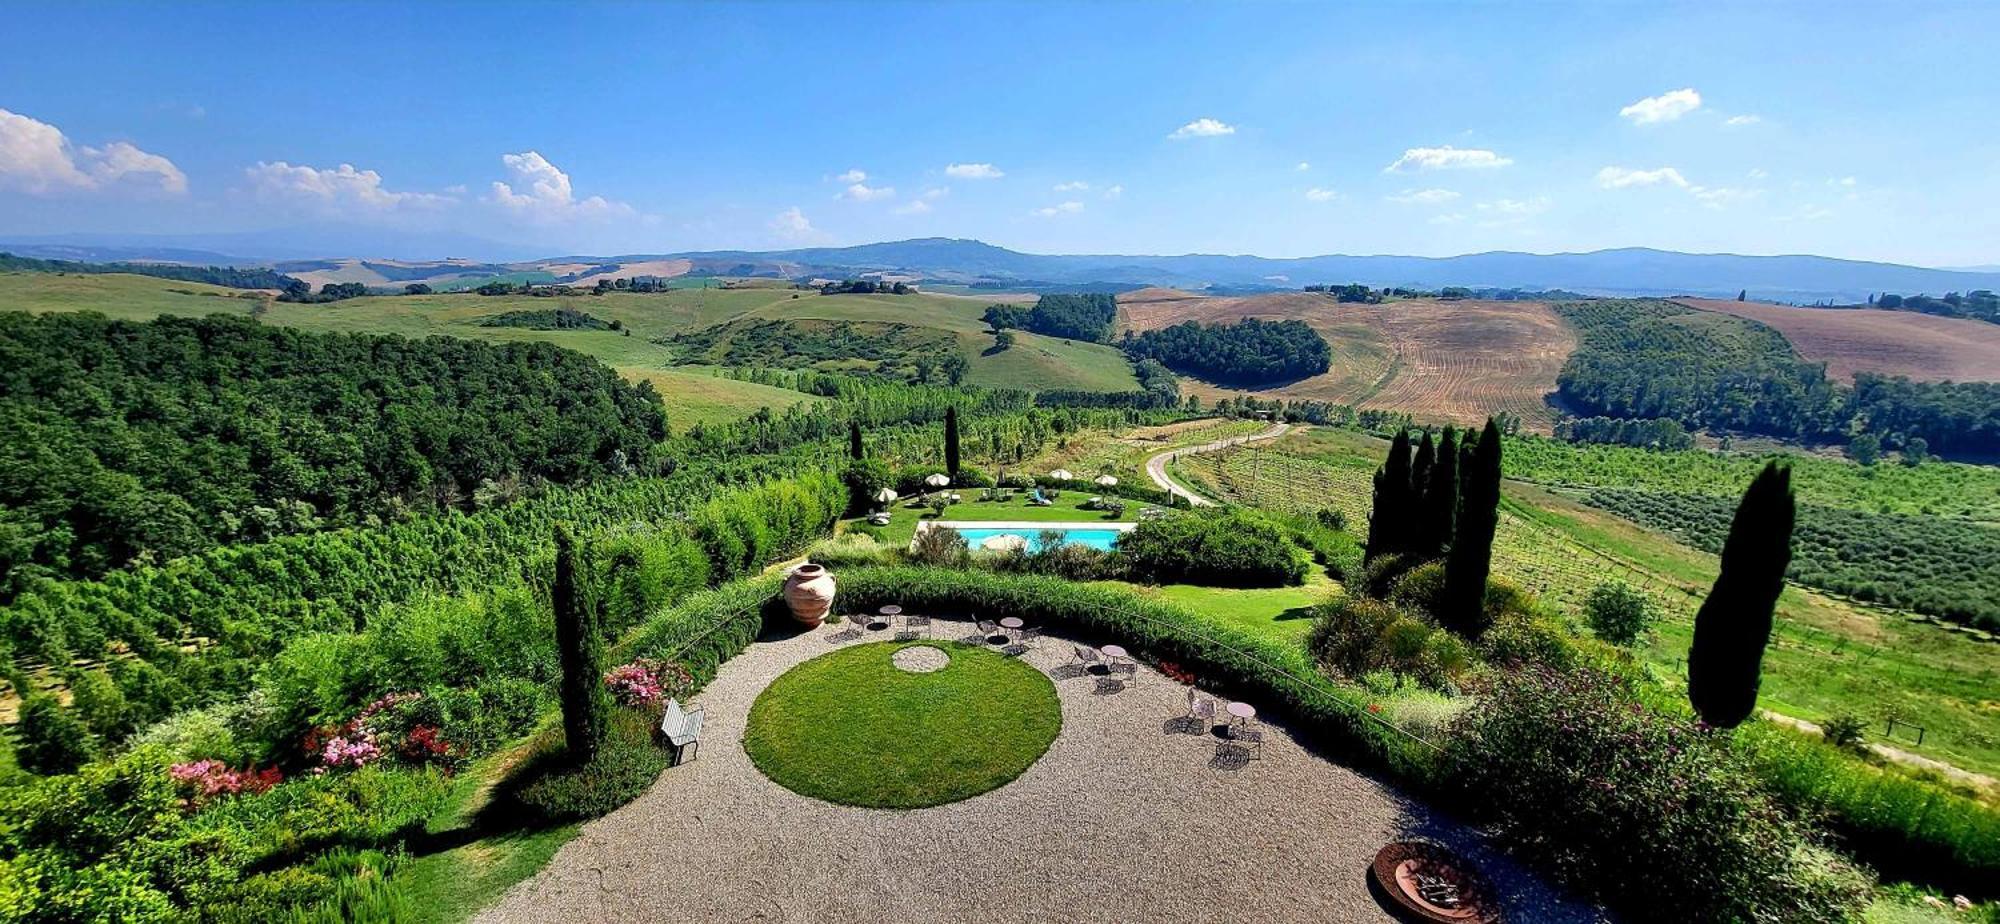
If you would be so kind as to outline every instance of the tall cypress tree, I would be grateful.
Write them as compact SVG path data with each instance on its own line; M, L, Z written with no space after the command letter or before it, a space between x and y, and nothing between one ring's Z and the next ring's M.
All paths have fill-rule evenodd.
M1443 556L1451 543L1455 532L1460 489L1458 469L1459 451L1455 429L1447 425L1440 436L1435 460L1423 489L1420 514L1418 518L1420 534L1416 544L1419 558L1433 560Z
M851 460L859 461L865 458L865 452L861 428L858 421L851 420L849 427L849 454Z
M1364 560L1384 555L1400 554L1406 549L1412 497L1410 444L1408 430L1402 430L1393 438L1387 459L1375 475L1372 507Z
M1796 513L1789 468L1772 461L1750 484L1739 506L1723 548L1718 579L1697 614L1692 644L1688 657L1688 693L1691 704L1705 723L1731 729L1749 717L1754 709L1760 683L1761 663L1773 626L1774 610L1792 553L1791 543Z
M560 691L567 755L578 766L593 760L607 732L609 701L600 681L602 639L585 582L588 578L580 552L567 526L557 526L555 535L556 555L552 595L559 659L562 672Z
M948 406L945 418L945 463L948 474L956 478L960 469L960 439L957 414L955 406Z
M1412 466L1411 481L1412 486L1411 495L1413 516L1421 513L1424 494L1427 490L1431 472L1436 460L1436 448L1431 431L1425 428L1416 448ZM1420 524L1413 524L1410 534L1410 552L1415 553L1420 551L1423 530Z
M1491 553L1497 522L1501 483L1501 439L1497 425L1490 417L1476 443L1461 449L1460 489L1455 531L1446 560L1441 619L1449 626L1467 638L1477 638L1486 628L1484 597L1491 564Z

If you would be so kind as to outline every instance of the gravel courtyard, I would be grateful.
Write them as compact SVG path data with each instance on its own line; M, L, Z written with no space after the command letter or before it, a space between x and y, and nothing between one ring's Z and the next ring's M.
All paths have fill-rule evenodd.
M1408 834L1442 840L1486 862L1516 922L1603 921L1594 908L1565 898L1482 847L1475 835L1379 782L1305 751L1278 726L1266 725L1262 760L1216 764L1217 740L1169 724L1185 712L1185 689L1142 666L1135 682L1113 693L1092 676L1075 676L1068 643L1047 636L1027 660L1055 676L1064 719L1061 732L1044 757L1009 785L962 802L912 811L847 808L796 795L759 774L741 747L745 719L756 696L784 670L842 645L829 639L845 625L757 643L723 668L696 701L708 711L699 760L667 771L641 799L585 827L546 867L476 919L482 922L652 920L845 922L910 921L1393 921L1368 891L1365 868L1383 842ZM939 620L933 632L940 639L966 636L972 626Z

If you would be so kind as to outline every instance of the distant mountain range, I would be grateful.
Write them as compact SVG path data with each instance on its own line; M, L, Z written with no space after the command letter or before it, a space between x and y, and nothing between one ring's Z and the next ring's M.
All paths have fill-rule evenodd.
M320 251L318 278L341 279L341 267L363 265L356 257L325 257L326 253L368 254L377 268L401 245L463 247L446 253L489 261L397 260L396 281L422 281L425 267L435 267L438 278L462 281L484 274L525 273L546 278L574 277L582 265L599 274L618 273L613 267L646 264L648 274L671 262L677 274L801 278L885 275L931 283L1000 290L1172 287L1193 290L1251 291L1351 283L1433 289L1454 286L1567 291L1604 295L1696 295L1731 297L1743 290L1764 301L1854 303L1880 291L1904 294L2000 289L2000 270L1950 270L1803 255L1757 256L1683 253L1639 247L1555 254L1492 252L1440 258L1382 255L1333 255L1280 259L1243 255L1047 255L1023 253L973 240L930 238L849 246L773 251L721 251L518 259L518 250L472 239L369 238L345 228L325 242L353 245L344 251ZM0 250L44 258L130 260L279 266L306 253L297 247L252 258L229 256L230 247L188 248L193 240L123 241L114 246L92 246L79 239L0 242Z

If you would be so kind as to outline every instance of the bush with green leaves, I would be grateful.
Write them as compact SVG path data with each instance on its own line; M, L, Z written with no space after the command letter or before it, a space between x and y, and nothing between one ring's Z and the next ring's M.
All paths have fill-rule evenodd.
M1309 555L1293 542L1287 530L1263 516L1234 509L1191 511L1141 523L1121 537L1117 547L1135 578L1157 584L1185 583L1238 588L1301 585L1309 568Z
M1658 617L1657 609L1649 597L1619 580L1597 584L1590 592L1583 603L1585 619L1599 639L1622 646L1630 646L1639 640Z
M911 561L922 564L945 566L963 566L969 558L969 548L966 540L957 530L947 527L933 527L918 531L907 554Z
M22 703L14 733L14 756L22 768L40 774L58 774L71 772L89 760L95 753L95 746L85 725L50 694L38 694L28 696Z
M1532 666L1501 674L1491 688L1452 728L1442 780L1476 819L1489 825L1503 844L1549 870L1571 887L1609 902L1629 919L1637 921L1857 921L1870 885L1864 875L1833 857L1777 802L1725 736L1645 708L1625 679L1584 666L1564 671Z
M1314 607L1314 622L1307 645L1323 665L1343 676L1358 681L1371 673L1384 671L1413 680L1432 690L1456 690L1476 663L1471 650L1461 639L1387 601L1342 594Z
M568 761L560 727L550 729L531 744L531 756L504 781L489 811L502 814L516 823L524 819L534 824L559 823L601 816L631 801L653 783L670 763L670 753L653 741L653 717L648 713L620 707L610 713L605 735L591 761L578 765Z

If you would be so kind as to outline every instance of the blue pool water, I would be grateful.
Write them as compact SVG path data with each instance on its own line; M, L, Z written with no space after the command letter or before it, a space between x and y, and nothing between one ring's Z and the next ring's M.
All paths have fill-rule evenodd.
M1011 528L963 528L958 530L973 551L981 550L983 541L995 536L1011 534L1021 536L1027 540L1029 551L1040 551L1040 529L1027 530ZM1121 532L1113 529L1087 529L1065 528L1053 530L1064 534L1066 542L1103 550L1112 550Z

